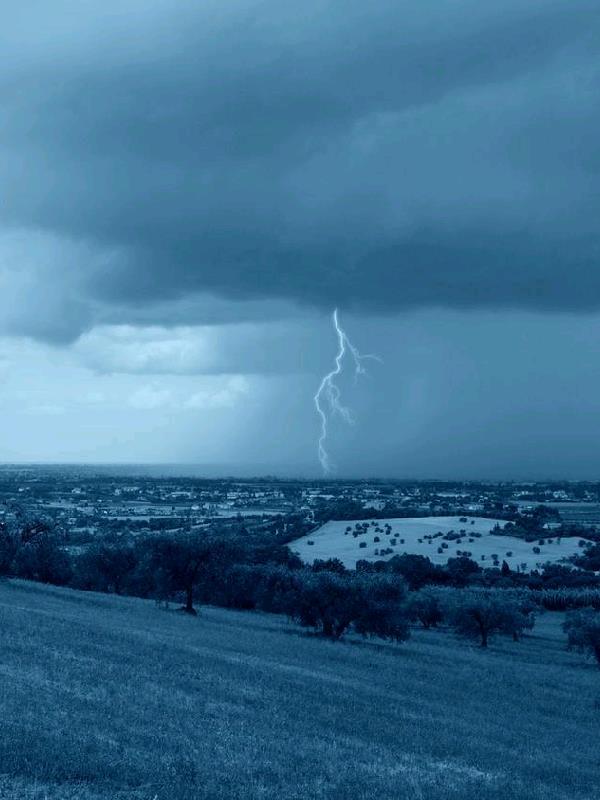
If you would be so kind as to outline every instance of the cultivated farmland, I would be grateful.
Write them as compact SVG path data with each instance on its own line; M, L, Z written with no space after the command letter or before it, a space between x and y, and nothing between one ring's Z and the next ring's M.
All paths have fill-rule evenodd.
M523 569L529 571L546 562L558 562L580 551L579 538L554 538L551 531L540 540L528 542L516 537L497 535L490 533L496 524L503 526L507 521L478 517L432 517L370 520L329 521L316 531L290 543L290 548L299 554L304 561L311 563L316 559L339 558L348 568L354 568L358 559L387 560L393 556L408 553L428 556L434 563L445 564L449 558L467 555L484 567L505 560L513 570Z

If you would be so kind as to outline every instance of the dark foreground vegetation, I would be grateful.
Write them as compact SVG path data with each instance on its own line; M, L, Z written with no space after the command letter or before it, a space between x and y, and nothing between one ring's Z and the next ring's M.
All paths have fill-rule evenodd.
M466 557L451 559L445 567L436 566L423 556L399 555L384 563L359 562L357 570L348 571L339 560L316 561L308 568L284 546L259 539L247 542L239 538L187 534L140 537L132 540L104 540L72 555L61 543L59 535L44 522L31 521L0 529L0 575L90 590L152 598L164 606L175 602L187 615L197 615L197 604L281 614L328 639L338 640L350 632L369 638L401 642L409 638L412 623L433 629L442 624L485 648L494 636L507 636L517 641L534 627L537 613L545 609L560 610L584 609L586 613L572 614L567 621L568 644L594 657L600 667L600 648L595 645L600 616L600 591L595 584L582 588L575 585L554 588L561 575L574 581L577 576L572 568L551 566L542 573L528 576L503 568L483 570Z
M597 745L600 722L600 593L593 574L556 566L528 576L501 567L484 569L468 558L452 559L442 568L421 556L402 556L349 571L336 559L305 565L283 545L263 536L172 534L107 538L80 549L69 548L58 529L44 521L23 519L0 527L0 691L4 730L0 742L0 797L7 800L297 800L366 800L371 798L419 800L593 800L600 791Z
M2 727L0 742L0 797L7 800L349 800L596 800L600 790L598 754L600 688L597 670L565 647L561 613L545 613L522 643L507 635L491 639L489 648L466 647L446 631L416 627L411 638L400 646L348 634L341 643L311 635L277 615L207 607L197 617L157 607L153 601L7 580L0 582L0 620Z

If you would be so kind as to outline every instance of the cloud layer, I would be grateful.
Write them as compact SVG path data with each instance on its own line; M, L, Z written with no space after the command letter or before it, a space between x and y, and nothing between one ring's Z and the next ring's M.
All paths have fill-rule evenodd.
M427 306L587 310L600 308L599 166L600 8L595 0L507 0L503 3L400 1L330 3L318 0L295 4L241 0L231 3L178 4L164 0L108 0L95 4L59 0L8 12L0 37L2 52L0 151L0 283L3 287L2 330L55 341L72 340L98 323L183 325L283 316L293 307L331 308L333 304L362 313L386 313Z

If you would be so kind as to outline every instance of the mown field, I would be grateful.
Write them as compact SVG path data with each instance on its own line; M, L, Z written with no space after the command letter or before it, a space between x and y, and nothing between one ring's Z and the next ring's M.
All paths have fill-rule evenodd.
M358 524L369 523L369 531L355 538L352 533L346 534L347 527L354 529L358 521L329 521L317 530L290 543L290 548L299 554L305 562L311 563L316 559L338 558L349 568L354 569L358 559L385 560L404 553L419 554L429 557L433 563L445 564L450 557L456 557L469 550L471 558L484 566L492 566L492 554L497 554L500 560L506 560L511 569L517 570L523 563L527 572L546 562L556 563L579 552L578 538L564 538L559 541L549 531L542 545L515 537L493 535L491 531L495 524L504 525L506 521L469 516L466 523L461 523L459 516L436 517L385 519L370 521L362 521ZM423 537L451 531L457 533L461 530L466 530L460 541L450 541L440 554L438 548L444 540L440 537L432 540ZM393 551L383 555L379 552L383 547ZM386 533L385 524L390 524L391 532ZM480 533L482 538L472 538L473 533ZM539 548L539 553L534 552L534 547ZM390 545L393 538L397 541Z
M2 717L0 744L0 797L7 800L83 800L227 798L279 800L313 798L443 800L592 800L600 796L600 671L581 656L565 651L560 615L544 614L533 634L520 643L495 639L487 653L444 632L416 631L407 644L390 645L352 640L336 643L321 640L277 617L211 608L192 618L156 607L152 602L57 589L15 581L0 583L0 693Z

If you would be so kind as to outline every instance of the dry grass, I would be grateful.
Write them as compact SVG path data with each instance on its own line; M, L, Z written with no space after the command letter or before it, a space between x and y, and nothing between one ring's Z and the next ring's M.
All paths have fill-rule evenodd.
M540 546L538 541L528 542L516 537L495 535L490 532L497 522L503 527L506 521L469 516L467 523L461 523L458 516L446 517L401 518L376 520L375 526L370 524L368 532L355 538L344 533L349 525L354 530L354 524L372 521L346 521L334 520L327 522L317 530L290 543L290 547L308 564L317 559L339 558L348 568L355 569L357 559L388 560L394 556L406 553L427 556L435 564L446 564L448 559L469 551L473 559L483 567L492 565L492 554L496 554L500 560L506 560L512 570L516 570L523 564L531 570L546 562L556 563L581 552L578 544L579 538L563 538L559 543L550 530ZM455 541L444 542L447 546L441 554L437 552L444 539L438 538L431 541L423 537L441 532L445 534L452 530L457 533L461 530L467 531L459 544ZM390 535L375 532L378 525L382 530L387 522L392 530ZM375 552L391 546L393 553L382 556ZM481 538L469 537L474 533L482 534ZM393 547L390 540L395 537L397 541ZM541 551L536 554L533 550L534 546ZM379 536L380 542L374 542L375 536Z
M502 641L484 653L443 633L418 631L404 646L351 642L334 644L306 635L277 617L210 608L194 619L157 609L153 603L10 582L0 584L0 695L3 713L0 746L0 798L12 800L76 800L230 798L271 800L405 798L412 800L509 800L593 800L600 793L600 767L598 759L600 672L576 655L565 652L558 616L547 614L533 636L518 644Z

